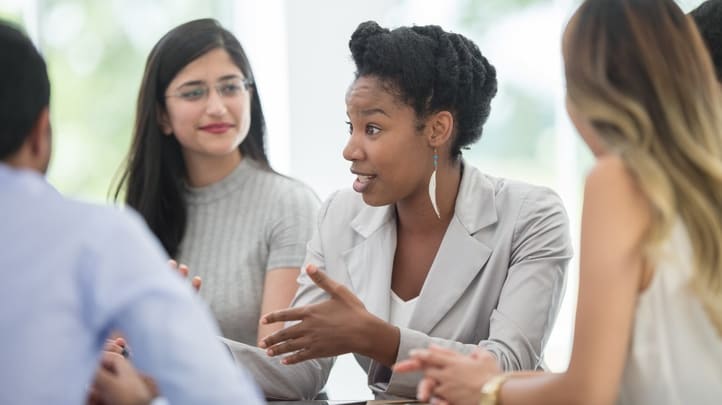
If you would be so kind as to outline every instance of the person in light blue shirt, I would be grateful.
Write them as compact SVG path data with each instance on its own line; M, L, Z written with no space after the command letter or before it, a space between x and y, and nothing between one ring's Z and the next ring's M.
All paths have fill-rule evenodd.
M218 329L205 306L182 279L169 270L160 245L151 235L139 217L131 212L76 202L63 197L44 179L51 153L51 133L49 119L49 81L44 61L28 38L17 29L0 21L0 123L0 327L0 404L80 404L84 402L97 365L101 361L111 381L124 395L114 398L114 403L148 404L152 399L127 362L116 354L101 351L110 331L120 331L132 347L134 367L155 378L161 393L172 404L262 404L260 393L245 372L234 365L228 352L217 339Z

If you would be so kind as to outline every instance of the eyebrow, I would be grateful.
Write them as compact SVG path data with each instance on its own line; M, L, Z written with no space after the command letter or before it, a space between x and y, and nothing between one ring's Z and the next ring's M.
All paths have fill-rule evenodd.
M383 109L379 108L373 108L369 109L363 110L360 111L360 115L366 117L376 114L381 114L391 118L388 113L386 113Z
M192 80L194 81L189 81L181 84L176 88L180 88L188 86L194 86L203 85L207 84L204 81L200 80ZM236 74L231 74L220 77L216 82L220 82L233 79L238 79L243 80L243 76Z

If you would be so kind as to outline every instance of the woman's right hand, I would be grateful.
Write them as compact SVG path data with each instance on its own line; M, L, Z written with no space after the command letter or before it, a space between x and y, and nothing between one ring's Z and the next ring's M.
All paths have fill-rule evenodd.
M179 273L183 278L187 279L189 275L189 270L188 266L184 264L179 264L176 260L171 259L167 262L171 268ZM201 289L202 281L199 276L194 276L191 280L191 284L197 292Z

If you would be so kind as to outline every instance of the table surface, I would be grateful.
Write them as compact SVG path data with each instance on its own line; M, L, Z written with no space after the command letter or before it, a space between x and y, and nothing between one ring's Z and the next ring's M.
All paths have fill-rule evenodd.
M408 404L423 405L422 403L412 400L382 400L356 401L350 400L346 401L330 400L309 400L305 401L269 401L268 405L393 405L401 405Z

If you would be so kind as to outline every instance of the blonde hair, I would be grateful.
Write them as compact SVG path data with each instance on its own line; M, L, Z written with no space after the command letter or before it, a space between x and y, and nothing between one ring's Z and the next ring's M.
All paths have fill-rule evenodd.
M694 263L691 286L702 302L711 321L722 335L722 96L709 55L693 21L685 15L672 0L641 1L637 0L587 0L579 9L570 23L565 36L564 55L568 97L570 101L592 124L608 151L619 155L649 201L652 214L651 224L645 235L642 248L646 259L653 263L660 244L667 239L676 220L681 217L691 241Z

